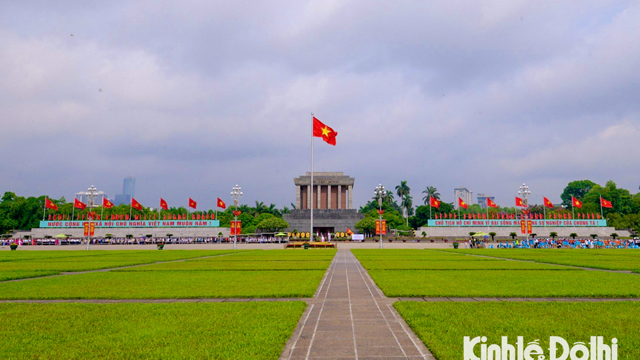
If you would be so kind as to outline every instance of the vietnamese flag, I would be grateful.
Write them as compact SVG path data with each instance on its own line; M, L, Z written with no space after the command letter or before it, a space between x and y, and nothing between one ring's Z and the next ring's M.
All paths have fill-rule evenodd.
M459 199L459 207L461 208L468 209L468 205L460 198Z
M162 198L160 198L160 205L161 209L166 210L168 210L168 205L166 201Z
M430 206L437 208L439 208L441 203L442 202L433 197L430 197Z
M602 198L602 197L600 198L601 206L604 208L612 208L612 202L609 201Z
M80 209L80 210L84 210L86 208L86 204L80 201L76 198L74 198L74 207Z
M106 208L111 208L115 205L113 203L109 201L106 197L103 197L103 207Z
M553 205L553 203L547 198L545 197L543 198L544 202L544 206L551 208L555 207Z
M194 199L189 198L188 206L194 209L196 209L197 205L196 201L192 200Z
M518 197L515 197L515 205L519 207L525 207L524 203L522 198Z
M574 197L572 197L572 206L575 208L581 208L582 206L582 202Z
M132 199L131 206L136 209L140 211L144 210L143 209L142 205L137 201L133 198Z
M57 205L52 202L49 198L45 198L45 207L53 210L57 211L58 209Z
M327 143L334 146L336 145L336 136L339 134L331 128L320 121L317 118L313 117L313 137L320 137Z
M487 206L495 208L499 207L489 198L487 198Z
M217 198L217 207L218 207L222 209L226 209L226 204L219 198Z

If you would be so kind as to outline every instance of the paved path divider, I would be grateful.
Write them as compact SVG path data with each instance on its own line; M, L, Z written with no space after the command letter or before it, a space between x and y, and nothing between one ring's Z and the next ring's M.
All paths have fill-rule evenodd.
M433 356L391 305L398 299L388 299L375 284L350 250L343 249L338 251L332 262L313 299L306 300L309 304L292 336L287 343L280 359L294 360L307 359L423 359L436 360Z

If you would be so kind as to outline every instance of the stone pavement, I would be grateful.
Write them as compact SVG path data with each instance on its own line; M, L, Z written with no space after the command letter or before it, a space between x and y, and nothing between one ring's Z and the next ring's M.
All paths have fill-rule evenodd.
M338 251L321 284L314 298L308 301L309 305L293 335L288 341L280 358L289 360L310 359L436 359L416 336L392 306L394 299L386 298L354 256L348 249Z

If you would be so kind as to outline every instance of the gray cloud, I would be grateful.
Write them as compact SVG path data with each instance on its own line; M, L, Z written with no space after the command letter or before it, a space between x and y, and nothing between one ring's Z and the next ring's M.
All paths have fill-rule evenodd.
M10 175L0 180L0 188L28 195L69 196L93 183L110 194L119 193L123 176L136 176L140 201L154 206L160 196L177 205L185 205L189 195L208 208L237 182L246 190L243 201L288 204L295 200L292 178L309 170L310 112L339 131L338 146L332 148L316 140L316 170L344 171L356 178L355 201L362 205L379 182L390 188L407 179L417 204L426 185L436 185L447 201L453 201L453 188L461 185L496 196L499 204L510 205L520 182L530 183L536 202L544 196L557 200L566 182L583 177L603 183L610 178L635 192L638 180L636 140L640 127L640 76L634 67L640 62L638 4L628 1L590 1L540 4L522 1L487 0L478 2L366 2L358 1L266 2L96 2L76 1L6 2L0 5L0 85L0 164Z

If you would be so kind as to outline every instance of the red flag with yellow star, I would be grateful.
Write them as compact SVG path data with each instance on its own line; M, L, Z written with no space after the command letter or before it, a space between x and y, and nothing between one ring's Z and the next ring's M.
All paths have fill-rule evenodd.
M190 197L188 202L189 204L188 206L194 209L196 209L197 205L196 201L195 201L192 199Z
M490 207L497 208L498 206L489 198L487 198L487 206Z
M515 205L519 207L525 207L523 199L519 197L515 197Z
M468 205L460 198L459 199L459 207L461 208L468 209Z
M582 206L582 202L574 197L572 197L572 207L579 208L583 207Z
M430 206L437 208L439 208L441 203L442 202L433 197L430 197Z
M313 117L313 137L320 137L326 142L331 145L336 146L336 136L339 134L331 128L320 121L317 118Z
M544 202L544 206L551 208L555 207L554 206L553 203L547 198L545 197L543 198Z

